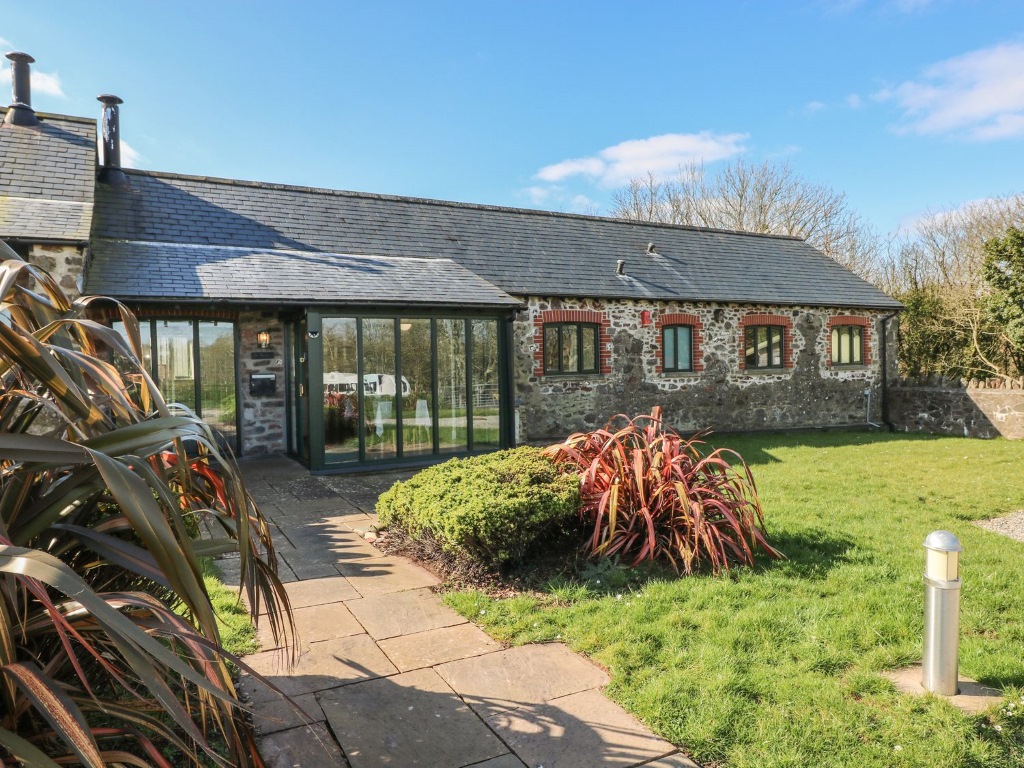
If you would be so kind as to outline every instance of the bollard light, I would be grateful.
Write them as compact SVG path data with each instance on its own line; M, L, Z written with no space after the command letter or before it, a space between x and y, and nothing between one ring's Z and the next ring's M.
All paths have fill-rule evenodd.
M927 690L940 695L953 696L958 693L958 680L959 606L961 582L959 572L959 554L962 548L956 536L948 531L941 530L930 533L923 544L927 552L925 574L925 624L922 686Z

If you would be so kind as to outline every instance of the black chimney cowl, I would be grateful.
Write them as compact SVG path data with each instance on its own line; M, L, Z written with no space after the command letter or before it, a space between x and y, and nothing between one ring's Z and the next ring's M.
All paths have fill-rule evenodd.
M122 99L114 95L102 94L96 98L103 106L101 121L101 142L100 146L98 179L102 182L114 186L129 186L129 181L127 176L121 168L119 114L119 105L123 103Z
M7 125L26 127L39 126L39 121L31 105L31 86L30 65L35 61L33 57L26 53L20 52L7 52L6 58L11 61L12 101L7 111L3 123Z

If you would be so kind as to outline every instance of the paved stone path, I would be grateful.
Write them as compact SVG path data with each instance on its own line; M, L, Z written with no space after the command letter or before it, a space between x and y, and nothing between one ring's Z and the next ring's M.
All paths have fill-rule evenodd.
M506 649L444 604L429 588L439 582L432 574L402 557L385 556L362 537L375 521L372 513L378 494L408 473L311 477L304 468L288 460L277 458L242 462L248 488L274 525L281 572L295 612L301 657L291 669L264 627L259 630L264 649L245 661L296 700L311 717L309 723L267 689L243 678L241 691L253 707L262 754L269 767L414 768L596 768L600 767L695 768L672 744L658 738L600 692L609 679L603 671L561 644L537 644ZM238 577L231 560L220 561L228 581Z

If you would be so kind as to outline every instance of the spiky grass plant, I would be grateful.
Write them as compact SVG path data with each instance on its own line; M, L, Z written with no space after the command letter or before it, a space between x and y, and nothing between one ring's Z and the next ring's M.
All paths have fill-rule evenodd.
M231 458L221 454L210 428L188 411L166 404L143 364L138 322L124 306L119 307L127 338L86 316L93 297L70 301L53 279L0 243L0 642L0 762L38 766L111 764L173 766L209 764L262 765L229 673L230 656L221 647L215 615L203 579L201 558L232 552L240 556L243 586L254 615L266 608L275 636L291 627L287 598L280 582L267 523L244 490ZM198 537L201 520L214 535Z
M649 414L630 419L623 414L612 418L605 428L569 436L566 441L544 450L558 465L581 476L581 514L593 529L584 548L593 556L616 556L633 566L647 560L664 560L678 572L690 573L703 566L716 574L734 564L751 565L758 549L775 558L780 554L769 545L764 533L763 512L751 471L740 455L725 448L702 453L704 432L687 439L664 425L660 406Z

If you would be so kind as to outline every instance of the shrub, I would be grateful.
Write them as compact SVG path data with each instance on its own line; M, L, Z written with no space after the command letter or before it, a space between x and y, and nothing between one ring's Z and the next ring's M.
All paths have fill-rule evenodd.
M501 565L522 559L546 537L560 533L576 517L579 501L579 478L559 472L552 461L535 448L522 447L463 459L453 459L420 472L406 481L397 483L379 498L377 508L382 525L398 527L416 539L429 534L448 552L492 565Z
M715 574L735 563L750 565L758 548L774 558L780 554L766 543L763 526L763 513L752 474L740 455L723 448L702 454L704 432L687 439L663 425L660 406L649 415L630 419L622 414L613 418L604 429L571 435L565 442L544 450L563 470L581 475L581 514L593 531L584 547L593 556L617 556L635 565L646 560L664 559L677 571L688 573L706 564Z
M251 729L238 702L203 573L203 558L237 551L253 616L265 605L276 637L289 623L286 594L278 578L268 524L247 495L230 459L220 453L210 428L190 412L168 406L143 366L138 322L124 307L120 307L128 338L86 317L90 297L71 302L49 275L27 263L0 242L0 638L0 763L9 764L8 754L27 765L190 765L223 764L223 751L234 766L260 766ZM196 541L201 518L214 533Z

